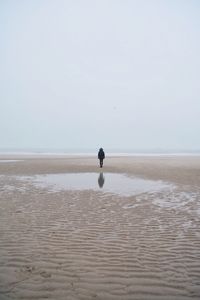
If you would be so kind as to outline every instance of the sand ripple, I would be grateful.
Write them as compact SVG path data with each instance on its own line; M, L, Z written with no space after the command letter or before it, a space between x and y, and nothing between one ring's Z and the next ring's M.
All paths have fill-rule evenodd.
M122 197L87 191L78 192L74 191L49 193L47 190L34 187L30 182L20 182L12 178L1 178L0 207L0 299L91 299L103 299L123 300L130 299L200 299L200 243L199 198L200 194L198 190L189 191L188 187L162 193L145 194L135 197Z

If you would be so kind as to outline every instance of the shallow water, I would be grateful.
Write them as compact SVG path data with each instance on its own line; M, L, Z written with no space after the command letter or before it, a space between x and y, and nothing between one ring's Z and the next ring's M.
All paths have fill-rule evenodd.
M34 177L33 182L36 186L48 188L52 191L69 190L90 190L101 191L105 193L111 193L129 196L149 192L155 192L169 187L170 184L160 181L156 181L144 179L137 177L129 177L123 174L107 173L68 173L66 174L54 174L38 175Z
M21 161L22 160L0 160L0 163L9 163Z

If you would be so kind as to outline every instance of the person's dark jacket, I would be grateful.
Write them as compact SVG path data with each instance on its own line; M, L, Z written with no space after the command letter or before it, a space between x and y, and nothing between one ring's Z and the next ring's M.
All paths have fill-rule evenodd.
M102 148L100 148L98 154L98 159L103 160L105 158L105 154Z

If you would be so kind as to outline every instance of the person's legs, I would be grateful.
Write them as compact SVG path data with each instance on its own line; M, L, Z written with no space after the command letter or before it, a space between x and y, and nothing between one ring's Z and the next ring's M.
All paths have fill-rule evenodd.
M100 160L100 168L102 168L103 164L103 160L101 158Z

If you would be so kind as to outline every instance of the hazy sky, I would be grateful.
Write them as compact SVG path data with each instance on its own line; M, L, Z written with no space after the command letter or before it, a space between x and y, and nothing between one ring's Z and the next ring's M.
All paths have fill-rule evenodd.
M91 148L95 149L101 146L105 148L144 149L200 149L200 0L63 0L0 0L0 147L15 148Z

